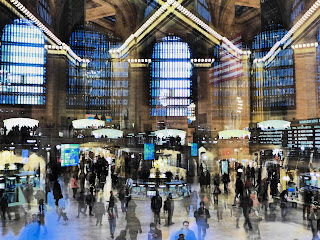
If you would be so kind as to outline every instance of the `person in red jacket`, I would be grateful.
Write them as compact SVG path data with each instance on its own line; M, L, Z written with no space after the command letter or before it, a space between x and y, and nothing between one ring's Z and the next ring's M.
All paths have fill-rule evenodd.
M71 180L71 186L73 193L73 198L77 197L76 196L77 190L79 187L78 182L76 176L74 176Z

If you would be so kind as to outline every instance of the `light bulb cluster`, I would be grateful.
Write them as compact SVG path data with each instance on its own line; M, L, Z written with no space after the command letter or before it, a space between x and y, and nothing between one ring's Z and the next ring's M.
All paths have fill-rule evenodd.
M207 59L201 58L203 59L191 59L190 61L193 63L211 63L215 61L215 59Z
M26 7L17 0L10 0L11 3L18 9L29 19L47 35L52 41L58 45L58 46L49 45L48 44L47 49L66 50L70 56L80 63L89 62L87 61L89 60L80 58L77 54L74 53L68 45L62 42L59 38L55 36L55 34L50 31L46 26L42 24L40 20L35 17ZM48 47L51 46L51 48Z
M291 49L305 48L309 48L318 47L318 42L313 43L299 44L294 45L290 46L293 48Z
M151 59L128 59L127 61L130 63L150 63L151 61Z
M243 108L243 99L242 101L241 97L237 97L237 112L240 113L242 112Z
M285 35L281 40L277 42L263 58L259 59L255 59L255 62L263 62L267 60L273 56L273 55L278 53L277 49L281 46L283 46L296 31L309 19L320 6L320 0L317 0L309 9L299 20Z

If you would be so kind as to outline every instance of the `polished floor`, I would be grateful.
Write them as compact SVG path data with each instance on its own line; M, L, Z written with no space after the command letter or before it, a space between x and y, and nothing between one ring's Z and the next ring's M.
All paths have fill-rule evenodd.
M61 220L57 223L57 215L52 194L49 192L49 202L46 217L46 228L41 227L38 235L34 233L33 226L29 225L25 226L25 220L31 218L32 214L38 212L38 207L35 202L31 205L31 209L27 211L26 219L22 213L20 221L7 221L6 227L1 227L1 232L0 239L59 239L63 240L84 239L91 239L100 240L111 239L108 220L106 215L103 216L103 224L96 226L96 218L92 216L80 214L80 218L76 218L77 214L78 204L76 200L71 197L67 213L69 220L65 222ZM311 240L312 236L311 231L307 229L307 222L302 219L302 209L289 208L288 218L286 222L281 221L279 207L276 211L278 219L274 222L268 222L263 219L260 224L261 239L284 240ZM217 219L217 209L212 203L209 209L211 216L209 220L209 228L205 239L209 240L212 239L227 240L235 239L239 240L244 239L252 239L248 235L243 227L244 219L242 214L240 221L240 228L236 228L236 219L232 211L232 206L233 196L231 195L227 198L223 199L222 194L218 203L225 203L225 206L218 209L222 212L222 218L219 222ZM194 231L197 237L197 227L193 215L185 209L185 203L188 199L174 200L175 207L173 217L173 221L175 224L169 227L165 227L165 219L161 219L162 223L159 227L163 235L163 239L171 239L182 226L182 222L186 220L190 222L190 229ZM142 233L139 233L137 239L148 239L149 224L153 221L153 215L150 208L150 199L132 199L136 205L135 212L136 218L135 223L140 221ZM125 229L127 224L125 217L126 213L122 213L118 201L119 216L115 233L115 237L119 236L120 231ZM107 183L104 193L100 192L97 197L103 198L105 202L108 198L107 194L111 186ZM71 189L67 188L63 192L71 194ZM198 190L198 186L194 184L193 188ZM260 213L264 219L263 209ZM128 235L126 239L130 239Z

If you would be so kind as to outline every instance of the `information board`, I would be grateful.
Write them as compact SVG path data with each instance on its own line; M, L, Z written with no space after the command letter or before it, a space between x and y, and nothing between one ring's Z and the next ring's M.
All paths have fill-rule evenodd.
M198 156L198 149L197 145L199 144L195 143L191 143L191 156L193 157Z
M152 143L145 143L144 146L144 160L154 160L154 149L155 151L154 144Z
M61 167L73 166L77 166L79 163L79 159L80 145L78 144L61 144Z

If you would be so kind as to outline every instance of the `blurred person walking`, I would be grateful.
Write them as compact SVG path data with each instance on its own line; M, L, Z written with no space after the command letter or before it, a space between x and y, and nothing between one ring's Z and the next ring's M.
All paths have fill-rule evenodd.
M10 222L11 220L11 216L9 212L7 196L6 194L1 194L0 199L1 197L0 203L1 211L2 225L4 228L6 220L6 216L5 215L7 214Z
M313 237L312 240L319 240L318 233L320 227L319 225L320 215L316 206L312 205L311 204L311 208L312 210L308 220L309 220L309 225L311 229Z
M196 192L195 188L191 194L190 198L191 202L191 205L189 206L192 206L192 211L195 211L197 209L199 196L198 195L197 190Z
M61 216L66 223L69 220L67 216L67 210L69 206L69 199L67 194L66 193L65 198L60 199L58 205L59 205L58 214L58 220L57 220L59 223Z
M310 211L310 206L312 202L313 194L308 187L305 187L304 191L303 200L304 200L303 205L303 220L309 219ZM307 212L307 216L306 218L306 214Z
M287 190L283 190L280 195L280 201L281 215L282 221L286 221L286 217L288 212L287 204L289 200L290 200L288 196L288 192Z
M94 195L93 195L91 191L88 191L88 192L85 199L86 203L89 208L89 216L94 216L92 212L94 204L95 204L95 200L96 200Z
M128 231L130 236L130 240L137 240L138 233L142 234L142 230L140 221L136 216L134 213L133 216L132 214L128 220L127 219L126 231Z
M126 188L122 187L118 194L118 197L121 203L121 208L122 212L126 212L126 198L125 189Z
M63 197L60 184L59 184L58 180L55 180L53 188L53 194L55 201L55 205L58 206L59 199L63 198Z
M116 220L118 217L118 213L117 206L114 202L113 206L111 206L109 205L107 212L108 213L108 217L110 233L112 239L114 238L114 234L116 227Z
M208 210L204 207L204 203L202 202L200 202L200 207L194 213L194 217L196 218L196 222L198 227L198 240L204 240L206 235L206 231L209 227L209 225L207 221L210 217L210 214Z
M77 218L79 218L80 214L81 213L86 216L87 216L86 211L86 207L84 193L79 192L81 193L80 194L77 200L78 200L78 213ZM84 210L84 211L81 210L85 209Z
M94 211L96 219L96 227L100 222L100 227L102 224L102 218L106 211L105 206L103 202L103 200L104 199L100 198L100 201L96 203L95 208L94 206Z
M262 222L262 217L259 216L258 211L251 211L249 215L249 217L252 227L252 232L251 230L249 234L251 237L251 239L261 239L260 233L260 229L259 227L261 220Z
M75 176L71 179L71 183L70 183L73 193L73 198L76 198L77 191L79 187L77 177Z
M235 206L237 201L237 197L238 198L240 198L240 200L243 195L244 190L244 186L243 181L242 181L240 176L237 176L236 182L235 185L235 194L234 201L233 205Z

